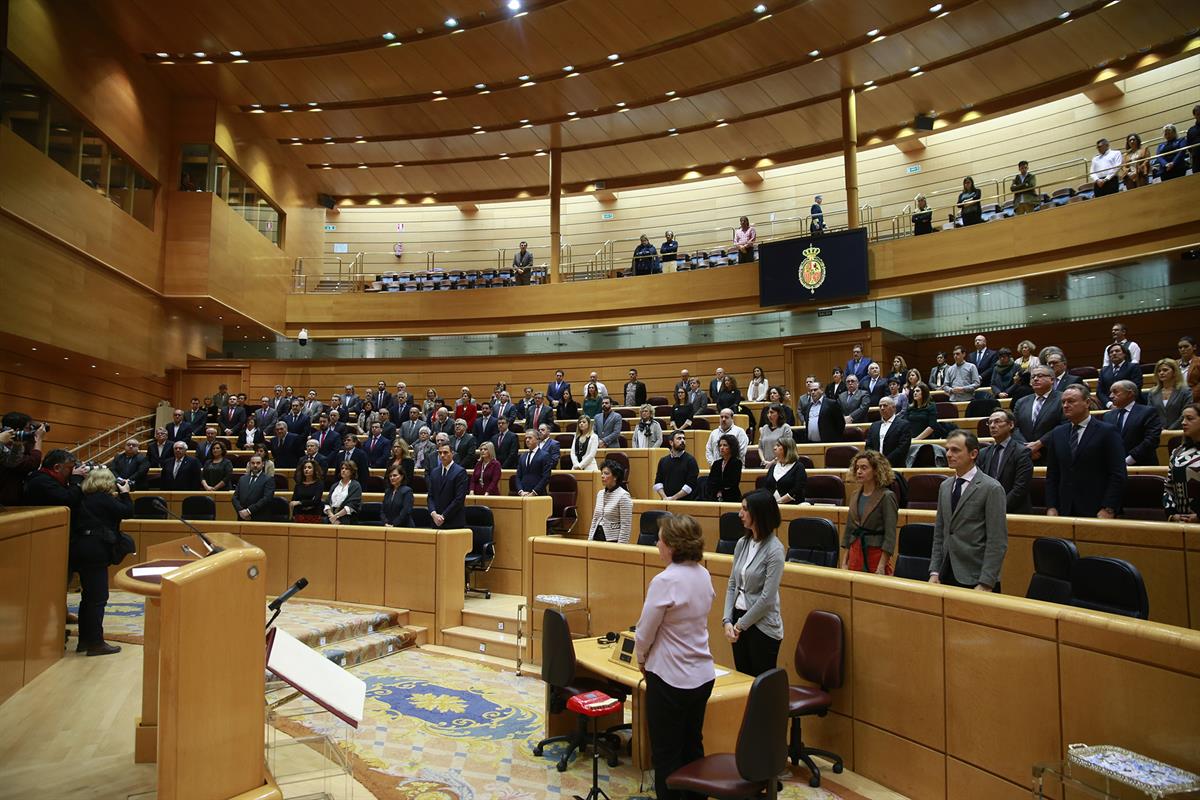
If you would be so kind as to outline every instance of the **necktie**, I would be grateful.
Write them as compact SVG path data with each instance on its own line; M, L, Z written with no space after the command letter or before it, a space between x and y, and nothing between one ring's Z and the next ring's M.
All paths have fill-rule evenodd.
M1073 428L1070 444L1071 455L1074 457L1080 441L1083 429L1081 425L1075 424Z
M1004 445L1002 444L997 446L996 454L992 464L991 477L998 477L1000 473L1000 468L1002 464L1004 453Z
M966 482L964 478L958 477L955 481L952 491L951 498L951 506L952 514L956 509L961 497L962 489L962 485Z
M1035 399L1033 407L1033 420L1036 422L1044 403L1044 397L1039 395Z
M1119 410L1118 421L1118 428L1123 431L1123 429L1128 411L1127 407Z
M174 464L173 477L177 477L178 472L181 464L181 460L176 460Z

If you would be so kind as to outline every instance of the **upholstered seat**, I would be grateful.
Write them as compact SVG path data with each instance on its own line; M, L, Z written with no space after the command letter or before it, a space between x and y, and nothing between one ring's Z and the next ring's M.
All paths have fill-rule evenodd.
M814 610L809 613L796 645L794 657L795 672L814 685L789 686L789 716L792 720L788 754L795 766L803 761L810 771L810 787L820 786L820 770L812 759L813 754L833 761L833 771L840 774L843 770L843 759L833 752L804 746L801 735L801 718L811 715L825 717L834 700L828 690L840 688L843 682L844 646L844 628L841 618L834 612Z
M818 687L806 686L789 686L789 716L816 714L824 709L828 709L832 702L832 695Z

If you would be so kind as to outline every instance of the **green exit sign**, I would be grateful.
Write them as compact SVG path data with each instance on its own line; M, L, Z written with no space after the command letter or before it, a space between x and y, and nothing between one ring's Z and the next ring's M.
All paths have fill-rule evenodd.
M906 175L910 175L917 174L921 172L921 168L920 164L914 164L906 167L905 172Z
M601 220L611 220L615 218L614 213L610 212L604 212L601 216Z
M336 231L336 224L324 224L324 232L331 232Z

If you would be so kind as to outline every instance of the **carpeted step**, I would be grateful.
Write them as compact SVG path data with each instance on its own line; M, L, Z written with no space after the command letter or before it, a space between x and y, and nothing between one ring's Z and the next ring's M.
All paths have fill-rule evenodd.
M348 668L372 660L390 655L419 643L419 639L423 637L424 629L408 626L389 628L315 648L327 658L340 666Z
M475 608L464 608L462 615L462 626L503 633L515 634L519 628L515 610L509 613Z
M406 625L408 621L408 612L389 609L326 604L319 601L299 601L294 599L285 605L276 625L310 647L319 648L391 628Z
M466 651L482 653L508 659L516 659L518 650L517 638L515 634L464 626L456 626L442 630L444 646Z

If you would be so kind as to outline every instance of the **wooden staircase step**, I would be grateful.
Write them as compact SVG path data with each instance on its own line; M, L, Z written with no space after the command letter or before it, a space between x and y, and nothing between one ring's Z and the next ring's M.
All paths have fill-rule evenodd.
M514 634L465 626L456 626L442 630L443 637L442 645L465 651L482 653L503 658L516 659L518 651L517 638Z

